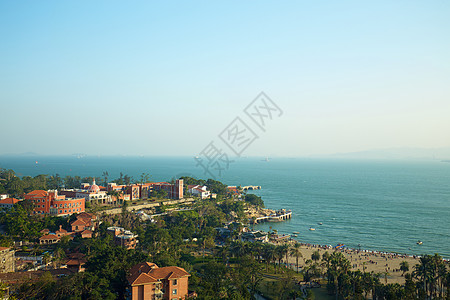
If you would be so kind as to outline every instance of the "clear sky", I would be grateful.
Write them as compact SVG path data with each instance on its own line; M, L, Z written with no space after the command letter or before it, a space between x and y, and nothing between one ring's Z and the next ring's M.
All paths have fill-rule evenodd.
M299 156L395 147L450 147L450 1L411 1L400 1L87 1L0 1L0 154L31 152L42 154L58 154L197 155L209 142L218 140L218 135L237 115L245 119L244 108L263 90L283 111L283 115L269 122L266 132L257 132L259 138L245 150L245 155L280 156Z

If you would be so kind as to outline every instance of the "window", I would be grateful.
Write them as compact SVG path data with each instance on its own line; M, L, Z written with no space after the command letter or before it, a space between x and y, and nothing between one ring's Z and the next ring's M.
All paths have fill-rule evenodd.
M177 279L176 279L174 280L173 281L173 285L177 285Z
M173 289L172 292L173 295L177 295L177 289Z

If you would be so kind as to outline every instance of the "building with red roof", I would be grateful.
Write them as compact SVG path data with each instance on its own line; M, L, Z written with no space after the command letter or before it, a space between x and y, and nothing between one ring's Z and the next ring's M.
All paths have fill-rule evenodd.
M4 208L6 209L10 209L17 203L21 201L21 200L14 198L5 198L0 200L0 209Z
M59 216L65 216L70 215L74 213L80 213L85 211L85 198L68 198L64 195L58 195L58 192L55 190L46 191L42 190L34 190L24 196L25 200L31 201L34 206L34 214L47 214Z
M97 216L94 214L84 212L76 216L76 220L71 223L72 232L79 233L80 233L83 238L92 237L92 234L96 227L97 222Z
M43 235L40 239L39 237L39 243L42 244L51 244L58 243L60 241L60 237L59 237L55 234L45 234L47 235Z
M129 273L128 280L130 287L132 300L168 299L166 300L177 299L186 299L188 296L188 278L190 274L182 268L173 266L159 268L155 263L145 262L136 265L131 268Z

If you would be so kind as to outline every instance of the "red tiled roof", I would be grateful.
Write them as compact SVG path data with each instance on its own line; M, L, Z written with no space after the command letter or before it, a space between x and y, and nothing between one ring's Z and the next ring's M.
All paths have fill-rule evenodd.
M86 263L86 260L82 258L80 259L69 259L65 264L69 266L77 266L82 265Z
M146 273L136 273L138 274L131 275L128 279L130 285L138 285L147 284L151 283L158 282L158 280L152 276Z
M190 274L182 268L174 266L170 266L168 267L156 268L150 271L150 275L158 279L174 279L183 277L188 276L190 276Z
M71 223L71 227L72 226L84 225L82 226L87 225L87 221L86 223L83 219L78 219L74 221Z
M0 247L0 251L6 250L11 248L9 247Z
M40 241L42 238L42 240L49 239L59 239L59 237L53 234L49 234L42 236L40 239L39 237Z
M160 268L154 263L145 262L136 265L131 268L130 273L132 274L127 278L131 285L138 285L151 283L163 279L176 279L180 278L191 275L183 269L175 266L166 267Z
M140 273L144 272L147 273L152 269L154 268L158 268L158 266L156 264L148 262L144 262L136 265L131 268L130 271L131 274Z
M94 214L89 213L85 212L83 212L79 214L78 213L77 218L90 219L96 219L96 215Z
M30 196L36 196L43 197L48 195L48 192L43 190L35 190L25 195Z
M82 236L84 234L92 234L93 232L89 230L83 230L85 231L81 232Z
M21 200L14 198L7 198L0 200L0 204L11 204L13 205L21 201Z

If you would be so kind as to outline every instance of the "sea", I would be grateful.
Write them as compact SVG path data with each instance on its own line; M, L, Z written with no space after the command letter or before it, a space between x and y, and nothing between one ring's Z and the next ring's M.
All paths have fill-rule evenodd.
M291 219L283 222L258 224L254 228L267 231L272 228L283 234L291 234L298 231L297 238L298 242L333 246L343 244L350 248L415 255L432 254L437 253L450 260L450 163L437 160L366 160L311 158L270 158L244 157L235 159L221 174L217 174L215 179L230 185L260 185L262 190L250 191L261 196L267 208L292 210L293 215ZM148 174L151 181L166 181L183 176L189 176L205 179L210 178L197 163L194 157L137 157L123 156L117 157L95 156L32 156L0 156L0 168L12 169L20 176L35 176L41 174L101 177L105 170L109 175L109 179L119 178L120 171L139 180L142 173Z

